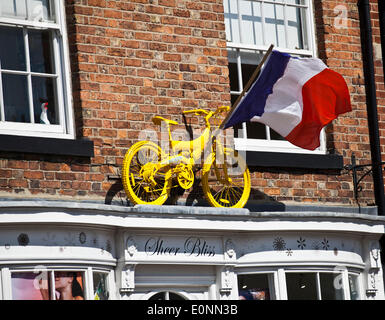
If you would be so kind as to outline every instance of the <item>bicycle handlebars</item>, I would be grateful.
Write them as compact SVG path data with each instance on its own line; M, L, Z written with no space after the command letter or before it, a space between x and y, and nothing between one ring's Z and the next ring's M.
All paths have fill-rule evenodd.
M184 114L188 114L193 113L196 115L201 116L199 115L204 115L206 116L205 119L208 120L208 118L212 117L212 116L222 112L229 111L230 109L230 107L226 106L220 106L222 107L218 107L217 110L213 111L207 111L203 109L195 109L191 110L183 111Z

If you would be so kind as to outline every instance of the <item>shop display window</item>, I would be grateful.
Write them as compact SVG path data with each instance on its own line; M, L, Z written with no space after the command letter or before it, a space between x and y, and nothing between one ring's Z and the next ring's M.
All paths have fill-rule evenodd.
M11 298L14 300L85 300L89 299L100 300L108 300L110 297L109 272L94 271L90 269L81 271L77 270L36 270L31 271L11 271L10 275L11 279L10 284ZM91 273L87 276L87 272Z
M342 273L320 273L316 272L314 273L286 273L286 279L287 295L289 300L343 300L344 298L342 278Z
M271 270L265 273L262 272L254 273L250 270L248 274L242 272L237 275L238 281L238 290L239 300L273 300L277 299L298 300L358 300L362 299L361 293L360 274L346 268L339 268L338 272L336 268L323 270L305 269L302 270L280 269Z
M41 271L37 273L31 272L15 272L11 274L12 298L15 300L84 300L84 272L68 271Z

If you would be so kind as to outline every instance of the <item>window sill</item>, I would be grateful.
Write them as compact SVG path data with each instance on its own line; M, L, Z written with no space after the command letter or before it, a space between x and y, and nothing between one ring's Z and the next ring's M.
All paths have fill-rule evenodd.
M293 168L316 169L324 169L343 170L343 158L341 155L333 154L326 154L322 155L318 154L303 154L289 153L267 152L246 151L246 162L249 167L270 167Z
M0 135L0 151L30 153L38 154L61 155L87 157L94 157L94 146L93 141L82 139L74 140L66 139L35 137L24 136L4 135Z

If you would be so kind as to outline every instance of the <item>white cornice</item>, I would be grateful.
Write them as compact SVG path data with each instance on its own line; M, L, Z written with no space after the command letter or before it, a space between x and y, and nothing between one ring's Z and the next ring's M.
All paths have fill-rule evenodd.
M11 225L50 224L86 225L90 227L115 228L128 228L133 229L165 231L171 230L178 231L190 230L204 232L221 232L242 233L246 232L299 231L348 232L378 235L384 233L385 217L363 214L339 212L250 212L246 209L223 209L207 207L169 206L140 206L130 207L92 203L58 201L40 200L14 201L0 201L0 225L7 226Z

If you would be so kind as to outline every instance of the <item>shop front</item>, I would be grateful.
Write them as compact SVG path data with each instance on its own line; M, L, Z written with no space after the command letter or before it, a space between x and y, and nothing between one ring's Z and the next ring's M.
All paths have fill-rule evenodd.
M307 211L303 212L251 212L246 209L219 209L202 207L164 206L145 206L127 207L101 204L35 200L37 201L1 201L0 228L0 298L4 300L37 299L67 299L88 300L92 299L135 300L227 300L250 299L296 300L300 299L349 300L384 299L384 291L379 241L384 232L385 219L374 215L349 213Z

